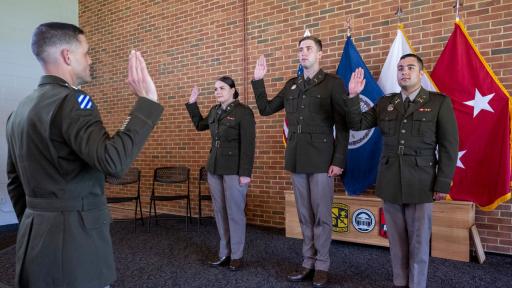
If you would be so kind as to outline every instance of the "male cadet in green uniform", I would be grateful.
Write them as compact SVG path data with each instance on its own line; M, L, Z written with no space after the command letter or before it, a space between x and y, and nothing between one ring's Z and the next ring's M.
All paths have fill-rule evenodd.
M128 168L140 150L164 109L157 102L157 92L140 53L132 51L129 57L128 84L134 94L139 96L123 128L111 137L104 128L97 108L88 94L76 87L91 81L89 49L84 33L80 28L68 23L43 23L35 29L32 40L32 51L42 66L44 73L37 88L27 97L22 100L7 122L8 159L7 166L8 181L7 188L20 222L16 250L16 287L85 287L106 287L115 280L115 271L109 227L111 220L104 193L104 175L121 176Z
M342 174L348 142L348 135L343 97L346 93L341 79L320 69L320 61L322 54L322 42L317 38L309 36L302 38L299 42L298 58L304 69L303 75L290 79L282 90L271 100L267 99L263 78L267 70L265 57L261 56L257 61L252 85L259 113L264 116L273 114L285 108L289 131L285 156L285 169L291 172L294 192L303 238L303 261L301 270L288 276L288 281L301 281L311 278L314 274L313 287L324 287L328 281L327 272L330 264L329 251L331 239L332 219L331 213L334 187L333 177ZM333 124L336 130L336 140L333 136Z
M443 198L443 194L449 191L457 160L458 150L458 136L456 122L450 98L440 93L428 91L421 87L421 78L423 74L423 62L416 54L407 54L402 56L398 64L397 79L402 91L382 97L376 105L366 112L361 113L358 94L364 89L364 71L360 67L353 73L349 85L348 114L349 127L354 130L364 130L376 126L380 127L383 138L383 146L376 186L376 193L384 202L384 209L390 246L394 285L418 288L426 287L429 257L429 243L431 231L432 198L438 199Z

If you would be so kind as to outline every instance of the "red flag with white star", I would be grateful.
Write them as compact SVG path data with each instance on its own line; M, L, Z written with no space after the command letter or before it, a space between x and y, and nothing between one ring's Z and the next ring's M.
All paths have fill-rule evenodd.
M449 195L452 200L474 201L483 210L493 210L501 203L510 199L510 178L511 174L510 157L510 117L511 105L510 96L483 58L467 33L462 22L457 20L453 31L431 74L432 78L441 92L447 95L452 99L459 130L459 156L451 190Z

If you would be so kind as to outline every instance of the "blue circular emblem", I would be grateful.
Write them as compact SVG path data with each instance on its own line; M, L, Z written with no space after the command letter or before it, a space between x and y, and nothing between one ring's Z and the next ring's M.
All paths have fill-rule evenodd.
M367 233L371 231L372 231L375 226L375 218L372 212L367 209L361 208L356 210L353 214L352 219L352 224L357 231L363 233Z

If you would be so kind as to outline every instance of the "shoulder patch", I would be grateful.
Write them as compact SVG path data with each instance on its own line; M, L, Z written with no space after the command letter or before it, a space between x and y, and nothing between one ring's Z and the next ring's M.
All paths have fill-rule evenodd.
M88 95L84 94L77 94L76 97L76 99L81 110L92 110L93 108L93 104L92 100Z

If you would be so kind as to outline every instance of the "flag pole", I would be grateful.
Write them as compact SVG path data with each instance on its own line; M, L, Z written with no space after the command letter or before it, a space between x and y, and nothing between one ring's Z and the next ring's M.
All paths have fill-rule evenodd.
M347 27L347 37L350 37L351 35L351 17L349 16L346 21Z
M460 19L460 18L459 11L460 13L459 7L462 7L463 5L464 4L459 1L461 0L456 0L454 6L452 7L456 9L456 21L457 23Z
M403 29L404 28L402 22L402 17L404 14L402 9L400 5L400 1L399 0L399 4L397 9L395 13L396 17L397 15L399 25L398 25L400 29Z

